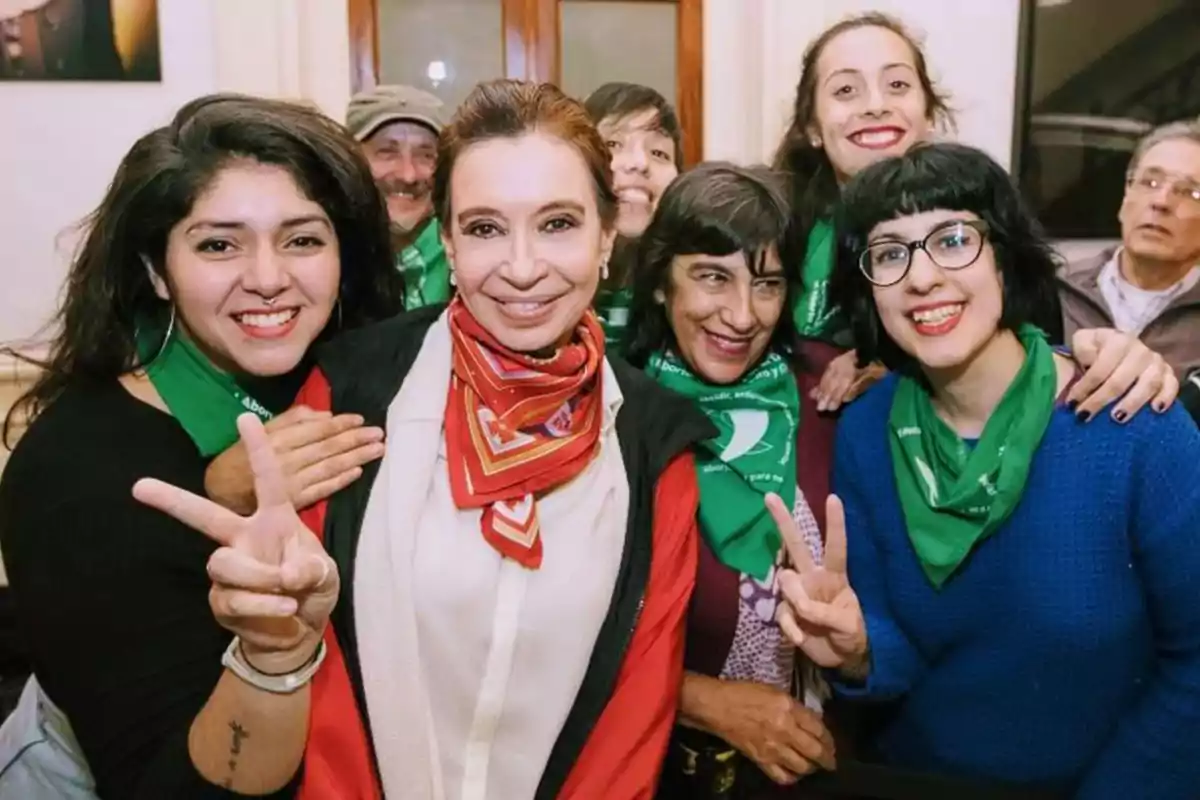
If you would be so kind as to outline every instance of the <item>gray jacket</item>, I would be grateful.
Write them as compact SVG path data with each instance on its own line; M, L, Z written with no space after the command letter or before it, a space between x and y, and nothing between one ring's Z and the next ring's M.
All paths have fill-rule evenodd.
M1200 284L1174 299L1161 314L1149 323L1140 334L1140 338L1148 347L1162 355L1181 379L1200 368ZM1067 265L1059 269L1058 282L1066 342L1078 329L1114 327L1113 316L1099 288L1099 276L1104 266L1112 257L1116 250L1109 250L1095 257Z

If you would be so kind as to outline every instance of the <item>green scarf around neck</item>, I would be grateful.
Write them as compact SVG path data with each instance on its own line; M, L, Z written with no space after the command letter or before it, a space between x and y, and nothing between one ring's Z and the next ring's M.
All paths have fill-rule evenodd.
M701 528L716 557L726 566L764 580L777 559L781 545L780 535L763 499L768 492L779 494L788 509L794 507L796 487L796 438L800 414L800 400L795 378L783 357L773 352L736 384L724 386L703 382L674 355L661 353L650 357L646 372L664 386L694 400L720 431L716 437L701 443L696 457L700 498L699 517Z
M433 217L426 222L414 241L399 252L396 264L403 274L405 285L405 309L410 310L430 305L448 302L451 298L450 269L441 238L439 221Z
M900 377L889 416L889 440L896 483L910 541L927 578L939 590L978 545L1004 523L1021 499L1033 457L1051 420L1056 399L1057 373L1052 350L1041 330L1025 324L1016 332L1026 351L1024 363L986 423L979 441L972 448L936 415L928 390L911 378Z
M250 410L266 423L275 413L244 389L231 375L217 368L176 325L172 325L164 346L162 330L152 327L139 329L138 348L147 376L172 414L194 442L201 455L207 458L221 453L239 440L236 417Z
M799 333L803 336L813 338L824 338L832 333L837 326L837 312L831 306L828 289L836 258L834 228L828 220L819 220L812 227L808 234L805 257L801 269L801 289L793 310L793 319Z

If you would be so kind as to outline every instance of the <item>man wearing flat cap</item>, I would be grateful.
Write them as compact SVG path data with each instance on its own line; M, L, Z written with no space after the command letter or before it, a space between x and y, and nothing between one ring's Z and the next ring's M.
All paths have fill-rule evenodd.
M378 186L386 199L391 223L396 261L405 278L405 304L408 309L448 301L450 297L449 269L431 199L432 178L436 162L437 137L444 123L444 105L436 96L414 87L394 85L376 87L353 96L347 112L347 129L361 144Z

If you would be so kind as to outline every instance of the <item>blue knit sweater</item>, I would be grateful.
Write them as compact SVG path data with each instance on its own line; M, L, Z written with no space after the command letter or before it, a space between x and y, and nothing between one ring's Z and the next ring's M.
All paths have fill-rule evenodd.
M899 698L899 710L878 741L889 762L931 772L1071 787L1079 800L1192 800L1200 796L1200 431L1180 408L1161 415L1146 410L1121 426L1104 414L1084 425L1064 407L1057 408L1033 461L1024 495L1008 521L980 546L939 592L923 575L906 534L891 464L886 425L897 381L892 375L846 409L838 427L833 488L846 505L849 577L862 605L871 649L870 680L864 688L839 690L881 699Z

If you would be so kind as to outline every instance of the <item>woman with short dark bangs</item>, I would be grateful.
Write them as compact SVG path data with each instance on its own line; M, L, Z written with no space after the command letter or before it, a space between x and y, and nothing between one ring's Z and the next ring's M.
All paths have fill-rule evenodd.
M881 359L894 373L846 410L838 427L833 486L845 509L831 504L827 548L846 535L849 572L803 564L781 578L788 603L780 623L813 659L837 672L836 690L851 696L898 702L875 743L890 764L1009 785L1020 798L1037 791L1084 800L1193 799L1200 780L1200 434L1180 407L1119 422L1106 415L1085 426L1063 398L1080 373L1078 363L1051 348L1038 324L1049 321L1055 289L1052 251L1004 170L979 150L947 143L919 148L866 169L848 184L836 219L840 248L833 297L848 314L864 357Z

